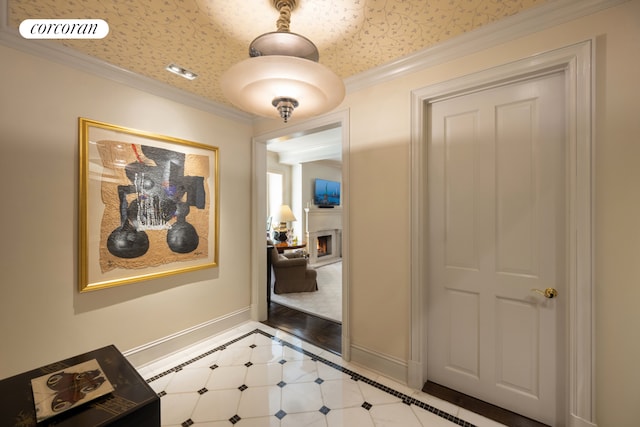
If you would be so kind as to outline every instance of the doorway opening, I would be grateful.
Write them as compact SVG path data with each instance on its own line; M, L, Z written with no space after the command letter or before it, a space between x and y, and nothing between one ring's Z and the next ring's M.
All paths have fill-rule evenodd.
M254 138L256 174L256 188L265 188L265 192L259 191L257 195L257 207L263 208L264 217L269 218L273 186L266 190L265 181L270 174L282 175L282 189L279 195L282 204L289 205L296 220L289 224L287 243L292 249L279 247L282 256L307 258L308 267L317 270L318 291L299 293L301 298L296 301L296 293L272 294L273 274L270 283L264 283L264 293L258 290L255 305L258 319L345 357L345 320L346 269L348 258L342 259L342 248L347 245L345 220L348 201L347 183L341 181L349 162L342 153L348 152L348 115L343 112L331 115ZM318 178L341 182L343 186L341 205L330 209L320 209L313 201L314 180ZM324 260L334 259L339 253L341 263L332 262L332 274L324 272ZM334 233L317 240L315 233L328 226ZM323 303L319 304L308 303L316 293ZM323 298L328 289L337 297ZM311 264L311 254L323 262ZM262 277L258 277L257 289L262 289ZM327 307L326 300L334 301L333 306ZM258 208L255 218L262 216ZM262 297L268 293L269 303ZM262 255L257 255L257 260L261 261ZM265 202L260 201L262 192ZM336 273L336 264L341 268Z

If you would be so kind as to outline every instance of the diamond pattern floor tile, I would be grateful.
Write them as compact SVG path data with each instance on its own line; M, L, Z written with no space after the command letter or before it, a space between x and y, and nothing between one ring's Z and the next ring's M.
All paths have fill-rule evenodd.
M153 366L146 366L141 372L156 373L146 380L161 397L161 423L167 427L181 426L208 427L236 426L241 427L299 427L382 426L395 427L496 426L490 422L484 423L481 417L474 416L475 425L458 417L460 409L444 402L440 409L435 407L440 401L429 396L342 362L340 358L285 334L255 323L261 327L251 330L238 330L235 335L227 332L223 337L199 344L197 348L185 350L180 361L172 356L173 366L159 362Z

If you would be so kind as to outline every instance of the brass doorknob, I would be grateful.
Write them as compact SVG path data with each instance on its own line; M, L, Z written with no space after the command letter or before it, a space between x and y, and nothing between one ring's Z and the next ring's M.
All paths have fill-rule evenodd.
M535 288L531 290L540 294L547 298L552 299L558 296L558 293L556 289L552 288L546 288L545 290L535 289Z

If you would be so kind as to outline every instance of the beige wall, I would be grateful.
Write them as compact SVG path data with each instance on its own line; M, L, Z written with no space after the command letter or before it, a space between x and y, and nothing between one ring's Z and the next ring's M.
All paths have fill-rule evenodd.
M351 343L397 360L405 361L409 358L410 236L410 94L412 90L596 37L595 208L595 279L597 415L598 425L602 427L636 426L640 417L640 406L637 399L640 380L640 340L635 332L640 324L640 262L640 191L636 189L640 181L640 122L637 111L640 98L640 0L632 0L622 5L519 39L404 77L350 94L338 109L348 108L350 116L349 210L350 214L349 254L351 269ZM273 131L274 123L260 122L256 127L258 133ZM385 195L372 194L372 189L382 189ZM390 225L381 236L381 224Z
M250 152L251 126L228 120L45 60L34 57L0 45L0 180L2 187L0 270L0 378L112 343L125 351L248 307L250 303L250 260L246 255L250 234ZM181 274L151 281L81 294L77 292L77 195L78 147L77 122L79 116L220 147L220 241L219 268Z
M303 209L308 205L310 210L310 231L318 231L313 229L313 218L314 212L321 209L316 206L314 202L315 183L315 179L320 178L340 182L342 181L341 166L339 162L333 161L324 162L322 161L303 163L301 170L301 183L300 187L301 197L301 219L300 226L296 233L301 241L307 241L307 237L304 231L307 229L305 217ZM339 207L333 209L339 217L341 213ZM317 219L315 225L318 224ZM341 191L343 187L341 184Z
M247 247L249 223L250 128L63 67L0 47L1 64L12 63L12 67L0 66L0 175L3 185L1 276L0 318L1 322L0 378L43 363L112 342L125 350L247 306L249 302ZM640 340L635 332L640 322L640 264L637 259L640 252L640 192L635 189L640 179L640 121L637 117L637 104L640 99L640 0L631 0L623 5L589 16L386 83L350 94L341 107L350 111L349 189L350 234L351 336L353 344L401 362L408 360L410 273L409 227L410 191L410 90L592 38L596 38L595 242L597 423L601 427L636 426L640 411L637 399L640 380ZM87 294L76 293L75 270L77 141L76 122L78 115L221 146L221 268ZM254 134L261 134L280 126L277 121L256 123ZM386 194L383 204L375 188Z
M314 200L315 184L315 180L318 178L325 179L338 182L342 182L342 173L340 163L335 161L319 161L315 162L304 163L302 166L301 201L304 208L308 202L310 208L315 208Z

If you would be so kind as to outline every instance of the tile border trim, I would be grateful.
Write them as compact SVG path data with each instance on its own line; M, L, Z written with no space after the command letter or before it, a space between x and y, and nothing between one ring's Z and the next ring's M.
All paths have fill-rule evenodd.
M339 364L319 356L299 346L294 345L283 339L277 337L258 328L248 332L243 334L236 338L230 340L223 344L202 353L158 374L146 379L146 383L150 383L172 373L181 371L185 367L193 363L218 351L222 351L231 345L255 334L260 334L286 347L310 357L312 361L320 362L345 374L350 376L353 381L361 381L395 397L400 398L405 405L414 405L455 424L464 427L476 427L476 426L455 416L403 393L370 379L363 375L344 367Z

